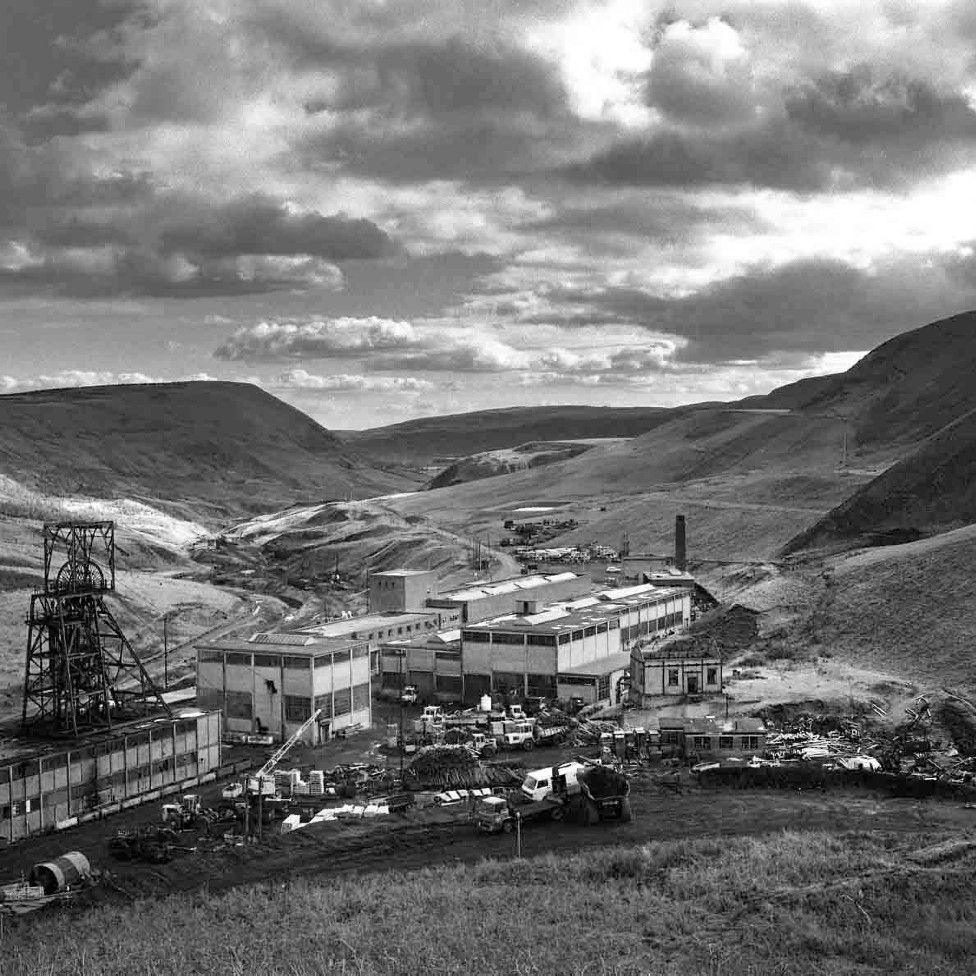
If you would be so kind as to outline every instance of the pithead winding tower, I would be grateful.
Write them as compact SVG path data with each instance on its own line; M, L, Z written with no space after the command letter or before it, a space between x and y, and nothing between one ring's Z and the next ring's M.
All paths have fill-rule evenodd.
M115 590L115 554L114 521L45 523L43 530L44 552L44 590L31 596L29 616L22 719L24 726L40 733L73 735L112 727L115 723L161 709L167 715L170 710L104 601L106 594Z

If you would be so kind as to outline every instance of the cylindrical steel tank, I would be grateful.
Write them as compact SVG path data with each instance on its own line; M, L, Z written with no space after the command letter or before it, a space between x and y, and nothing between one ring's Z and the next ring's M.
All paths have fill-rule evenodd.
M45 894L54 894L91 877L91 866L86 856L77 851L71 851L51 861L35 864L29 875L31 883L43 887Z

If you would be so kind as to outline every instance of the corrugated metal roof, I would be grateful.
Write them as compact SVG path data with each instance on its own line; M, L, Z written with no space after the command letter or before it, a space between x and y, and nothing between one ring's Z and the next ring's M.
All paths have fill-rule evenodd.
M249 643L258 644L288 646L307 646L315 642L315 638L311 636L300 634L294 634L275 632L264 632L255 634L249 639Z

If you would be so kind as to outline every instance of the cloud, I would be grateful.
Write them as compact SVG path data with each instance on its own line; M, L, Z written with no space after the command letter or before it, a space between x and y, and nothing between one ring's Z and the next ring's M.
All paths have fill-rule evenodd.
M678 297L669 297L628 286L549 289L545 297L554 304L566 303L575 310L581 306L679 340L672 350L659 342L647 351L624 350L611 356L613 367L622 371L645 362L652 369L660 362L722 363L773 358L782 364L817 353L867 349L896 333L971 306L976 300L976 278L971 257L955 253L925 258L914 255L900 257L864 270L831 258L802 259L777 266L756 267Z
M327 216L317 213L295 213L280 202L260 194L254 194L223 205L185 213L167 225L160 235L160 248L163 253L185 253L210 258L244 255L304 255L339 262L355 259L373 259L390 255L395 249L389 236L369 220L347 218L339 215Z
M383 376L352 374L314 375L303 369L294 369L276 377L270 384L273 389L312 390L340 392L368 392L391 393L395 392L426 393L436 388L433 382L408 376Z
M315 319L303 322L285 321L263 321L254 326L239 328L215 350L214 355L218 359L254 361L277 361L303 357L319 357L356 355L367 351L395 349L416 344L419 340L411 323L374 317L364 318Z
M700 26L682 19L663 27L654 47L651 67L646 76L645 98L649 105L658 109L671 119L682 122L726 125L748 119L757 105L749 53L735 28L718 17L712 17Z

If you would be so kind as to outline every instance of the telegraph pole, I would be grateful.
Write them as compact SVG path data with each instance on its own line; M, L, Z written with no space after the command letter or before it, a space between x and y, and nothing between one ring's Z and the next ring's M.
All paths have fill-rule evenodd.
M163 632L164 654L164 691L168 689L168 612L163 615Z

